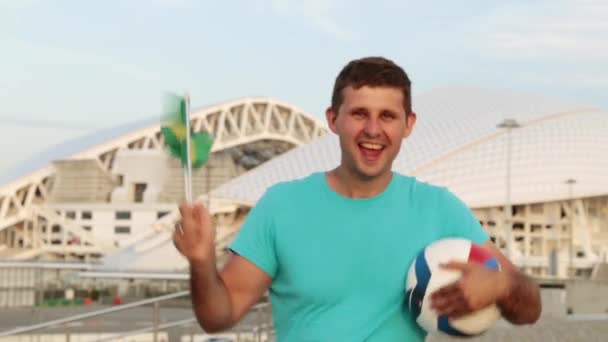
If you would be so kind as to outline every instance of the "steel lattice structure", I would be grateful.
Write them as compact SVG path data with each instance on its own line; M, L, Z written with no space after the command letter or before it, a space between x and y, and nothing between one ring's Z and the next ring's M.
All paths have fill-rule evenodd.
M4 184L0 188L0 254L1 258L28 259L46 252L60 255L75 254L102 254L107 247L102 241L97 241L87 231L67 218L59 216L47 206L53 192L56 169L50 162L56 160L86 160L91 165L95 164L107 174L110 185L113 179L112 171L117 152L123 150L157 150L163 148L163 140L158 119L153 122L138 125L138 128L128 130L122 134L84 148L74 153L56 157L39 167L24 166L15 178L4 179ZM191 126L194 131L204 130L212 133L216 140L211 153L215 153L261 141L274 141L286 143L293 147L300 146L309 142L327 132L325 125L320 121L293 106L274 99L262 97L248 97L200 109L196 109L191 112ZM60 226L59 230L70 233L63 234L63 241L58 245L51 245L48 237L53 226ZM66 236L71 239L76 237L78 241L77 246L67 241ZM41 229L40 221L46 226Z

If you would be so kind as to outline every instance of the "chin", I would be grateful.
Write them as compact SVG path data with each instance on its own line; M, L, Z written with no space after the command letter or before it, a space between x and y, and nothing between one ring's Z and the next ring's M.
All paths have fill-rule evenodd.
M380 169L376 168L362 167L358 167L357 169L357 173L359 174L362 179L374 179L382 176L389 172L391 171L389 169L388 171L383 168Z

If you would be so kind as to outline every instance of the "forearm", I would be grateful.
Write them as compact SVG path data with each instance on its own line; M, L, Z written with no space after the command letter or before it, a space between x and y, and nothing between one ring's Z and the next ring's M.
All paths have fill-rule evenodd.
M537 321L540 316L541 310L541 304L539 288L535 282L524 274L520 272L515 271L506 273L508 286L506 294L503 299L497 303L502 313L503 317L513 324L531 324Z
M207 263L191 264L190 269L191 278L190 283L193 309L200 326L207 332L214 332L226 329L233 325L232 314L233 310L229 294L224 283L219 275L214 262L205 262Z

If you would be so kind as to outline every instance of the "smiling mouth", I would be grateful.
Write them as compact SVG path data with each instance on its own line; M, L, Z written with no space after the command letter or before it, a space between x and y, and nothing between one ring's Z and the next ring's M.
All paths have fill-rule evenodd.
M385 148L385 146L381 144L371 143L359 143L358 146L361 153L365 161L372 162L378 160Z

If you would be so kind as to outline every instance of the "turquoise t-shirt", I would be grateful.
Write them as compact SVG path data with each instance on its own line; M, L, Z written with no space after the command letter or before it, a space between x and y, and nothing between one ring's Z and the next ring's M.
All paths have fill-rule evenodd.
M278 341L422 341L426 335L411 318L404 304L406 276L410 265L419 251L433 241L446 237L463 237L478 243L486 242L488 237L466 205L446 189L420 182L413 178L394 173L389 185L380 195L364 199L350 199L340 195L329 187L324 173L315 173L305 178L277 184L269 188L250 213L231 246L233 251L253 262L272 277L270 296L273 309L273 320Z

